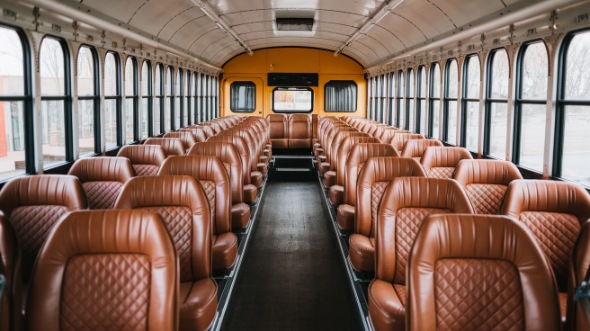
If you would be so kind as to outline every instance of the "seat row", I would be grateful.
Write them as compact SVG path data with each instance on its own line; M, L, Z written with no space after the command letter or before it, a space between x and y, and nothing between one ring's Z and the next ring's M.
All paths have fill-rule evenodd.
M283 114L273 113L266 116L270 127L270 137L273 149L307 149L311 148L313 140L317 138L317 132L318 116L310 114Z
M398 135L408 137L408 133L358 119L349 119L355 128L336 118L323 118L319 125L323 134L320 138L326 145L316 145L315 150L320 161L318 171L323 174L323 184L330 187L329 197L331 202L338 206L336 217L341 228L352 232L349 241L349 258L352 267L359 271L375 272L375 278L369 289L369 314L376 330L403 329L410 317L405 312L409 310L407 280L413 277L408 266L418 233L430 215L441 214L501 214L510 219L497 222L515 222L527 228L526 233L547 262L549 274L557 285L554 300L558 313L564 320L568 309L574 306L573 300L568 299L568 263L574 262L571 257L582 228L590 217L590 197L582 187L570 183L539 180L523 180L517 168L510 162L491 160L473 160L468 152L460 148L435 146L420 137L394 139ZM464 291L456 286L466 286L457 274L457 269L452 269L446 281L458 291ZM453 322L466 314L461 307L449 308L447 320ZM336 184L330 186L328 164L337 163ZM338 173L343 173L342 204L338 205L341 193L334 189L338 182ZM400 157L393 142L406 140L401 147L406 157ZM458 329L474 329L473 324L459 324ZM426 251L432 250L433 242L427 242L428 248L420 248ZM587 270L589 262L587 258L580 267ZM446 298L442 302L446 304L458 298ZM417 305L423 305L426 299L421 297ZM481 218L468 216L472 223ZM393 131L388 137L383 138L385 131ZM423 156L415 150L424 150ZM480 228L478 223L471 227ZM359 128L369 132L360 132Z
M179 265L179 272L175 272L179 286L172 297L178 302L165 306L177 309L172 322L181 329L206 330L212 322L217 308L217 286L212 277L212 270L226 270L234 265L237 255L238 238L230 231L246 227L250 216L250 206L240 200L251 192L248 202L255 202L258 188L252 184L245 184L244 177L264 184L261 171L267 167L268 127L262 118L247 119L233 124L225 118L193 129L210 132L205 142L182 145L182 156L169 153L187 137L151 139L147 144L122 147L118 157L98 157L78 160L71 168L68 175L41 175L21 177L6 184L0 192L0 208L3 212L0 233L1 238L0 255L15 257L4 261L2 270L9 278L7 301L3 303L11 313L1 320L6 330L20 330L21 307L26 308L26 320L31 329L40 329L44 323L36 323L56 299L44 297L58 292L47 293L40 285L48 280L42 260L45 250L49 260L54 254L47 239L64 242L55 227L68 227L60 217L76 210L101 209L103 214L82 213L72 219L87 218L92 234L76 238L86 232L73 232L68 240L85 240L84 250L114 250L105 257L63 262L66 272L72 268L73 276L51 284L61 287L62 301L71 305L68 311L59 311L61 319L73 318L71 327L75 329L103 323L105 329L120 329L128 325L115 323L146 318L150 326L153 319L163 321L149 312L129 313L142 307L154 293L149 295L127 292L135 283L157 260L139 262L135 257L129 258L122 252L112 253L123 247L146 247L147 236L153 229L143 227L153 216L110 213L103 210L141 209L158 215L172 244L174 254L166 259L177 259L172 265ZM91 288L84 279L92 279L92 285L100 286L100 291L82 299L76 295ZM99 310L105 307L113 310L107 313ZM146 305L159 304L164 302L156 300ZM227 123L225 130L218 122ZM101 227L92 222L103 222ZM252 161L257 169L252 171ZM113 218L120 221L110 223ZM115 244L120 240L126 244Z

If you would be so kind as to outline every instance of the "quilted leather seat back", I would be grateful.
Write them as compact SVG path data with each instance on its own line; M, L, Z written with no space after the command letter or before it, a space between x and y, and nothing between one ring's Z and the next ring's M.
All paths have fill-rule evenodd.
M585 222L573 250L572 258L570 261L568 283L568 293L574 293L575 289L580 285L585 278L590 267L590 222ZM567 309L567 318L566 320L569 325L565 330L573 330L577 331L590 330L590 306L587 299L576 302L569 301L573 304L568 304Z
M243 201L243 181L242 176L243 176L241 159L236 149L232 143L216 142L206 142L204 143L197 143L190 149L187 155L208 155L217 157L223 163L229 177L232 199L232 204L236 204Z
M453 175L453 179L457 180L465 189L467 195L474 207L477 214L498 214L508 185L514 180L523 178L516 166L512 163L507 161L475 159L473 160L466 159L460 161L457 166Z
M344 203L351 205L356 205L357 197L357 182L358 176L367 160L371 157L392 156L397 157L399 155L391 145L387 144L365 143L359 143L354 145L350 152L346 162L345 179Z
M390 143L399 151L403 151L404 148L407 142L412 139L425 139L424 135L419 134L404 132L396 132L393 137Z
M129 159L122 157L95 157L93 158L79 159L73 165L67 174L78 177L84 189L88 203L89 209L107 209L112 208L123 184L128 180L135 176L133 168Z
M451 178L454 171L460 160L467 159L474 159L467 149L460 147L427 147L420 161L428 176L435 178Z
M121 148L116 156L129 158L137 176L152 176L157 174L159 168L166 158L166 155L162 147L158 145L126 145Z
M18 244L21 250L22 279L24 283L29 283L32 267L40 249L50 231L61 217L71 211L86 208L86 199L80 182L75 176L59 175L35 175L33 176L19 177L7 183L0 192L0 207L11 224L14 230Z
M427 147L436 146L442 147L443 146L442 142L436 139L409 139L406 143L400 155L403 157L408 157L415 158L419 162Z
M531 230L550 262L557 279L559 289L565 292L568 265L574 244L580 232L581 225L590 218L590 195L580 186L572 183L543 180L515 180L508 187L503 205L500 214L512 216L522 222Z
M358 144L379 143L379 142L376 138L358 135L349 135L343 139L338 152L336 164L336 176L336 184L343 186L345 185L345 178L347 161L351 151L353 147Z
M357 210L355 226L355 232L370 237L375 237L375 231L378 208L387 185L395 178L400 177L418 176L425 177L426 175L419 163L413 159L409 158L389 157L370 157L365 164L358 177L357 192Z
M201 155L183 156L169 157L164 163L160 169L158 175L186 175L191 176L200 181L203 190L208 199L211 210L210 218L212 218L213 234L227 233L231 231L231 194L229 181L227 173L221 161L217 157Z
M178 138L160 138L155 137L149 138L144 142L144 145L157 145L161 146L164 150L166 156L175 156L184 155L186 151L181 140Z
M198 181L190 176L153 176L134 178L126 183L115 205L115 209L142 209L157 212L162 219L172 239L178 254L180 266L180 281L184 282L211 276L211 236L210 211L207 199Z
M113 330L131 329L174 330L178 325L178 259L169 235L159 216L152 212L133 210L103 210L99 211L81 211L69 214L50 235L39 256L31 286L31 293L27 308L28 320L28 330L80 330L92 325L95 329ZM110 301L109 305L104 303L107 297Z
M473 209L462 187L455 181L451 179L441 179L422 177L398 177L391 182L385 191L378 211L376 241L376 278L398 284L405 284L407 260L417 233L427 216L432 214L451 213L474 213Z
M438 215L427 218L418 235L410 256L407 289L408 293L406 319L406 330L559 330L561 326L555 281L550 268L540 248L527 230L515 220L501 216L467 215Z
M187 151L197 142L192 133L188 132L182 132L178 131L180 132L169 132L163 135L164 138L175 138L180 139L183 145L183 148Z

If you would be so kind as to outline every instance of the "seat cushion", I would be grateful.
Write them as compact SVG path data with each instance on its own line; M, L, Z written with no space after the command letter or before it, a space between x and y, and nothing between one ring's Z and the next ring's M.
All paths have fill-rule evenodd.
M180 305L180 330L206 330L212 323L216 313L217 307L217 284L212 278L206 278L192 282L186 282L180 283L179 295Z
M343 186L339 185L331 185L330 188L329 194L329 198L330 202L334 205L339 205L343 202L344 188ZM324 180L326 180L326 177L324 177Z
M337 213L336 218L337 218L338 226L343 230L348 231L352 231L354 227L355 207L348 204L340 204L337 209Z
M255 185L249 184L245 184L243 190L244 197L243 195L244 202L248 204L252 204L256 202L256 200L258 189Z
M326 171L324 174L323 180L322 181L325 187L328 188L329 188L336 183L336 172L334 171Z
M246 203L243 202L232 205L231 211L232 221L232 229L238 229L245 228L248 224L250 217L250 207Z
M228 232L213 237L212 255L213 265L213 269L219 270L222 269L227 269L233 266L236 259L237 254L237 250L238 244L237 237L234 233Z
M375 252L375 238L370 238L360 234L352 234L349 240L349 254L350 260L354 269L359 271L372 272L374 271L374 267L375 261L374 262Z
M370 320L373 326L376 331L391 330L405 330L405 318L406 308L405 310L406 295L405 286L401 285L397 285L378 279L374 279L369 286L368 303Z
M259 171L252 171L251 174L251 184L257 187L258 188L262 186L263 182L263 176L261 172Z

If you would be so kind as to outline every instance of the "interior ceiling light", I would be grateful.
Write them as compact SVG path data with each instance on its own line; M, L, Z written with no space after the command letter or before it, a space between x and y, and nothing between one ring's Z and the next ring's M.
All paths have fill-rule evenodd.
M311 32L313 28L314 20L313 18L276 18L277 31L298 31Z

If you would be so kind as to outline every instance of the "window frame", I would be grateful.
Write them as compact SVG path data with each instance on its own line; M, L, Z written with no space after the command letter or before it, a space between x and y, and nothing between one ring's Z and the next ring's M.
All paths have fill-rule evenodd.
M273 113L294 114L302 113L303 114L308 114L313 112L314 110L314 100L315 102L314 94L314 90L310 87L285 87L277 86L272 90L271 97L271 104ZM275 109L274 94L276 90L294 90L309 91L311 94L311 106L309 111L284 111L278 110L278 111Z
M230 111L234 112L235 113L245 114L254 113L256 110L256 84L252 81L241 80L239 81L233 81L230 85L230 91L229 95L230 99L229 105L230 103ZM234 105L232 101L233 99L234 87L238 85L238 91L241 86L248 87L247 85L254 88L254 91L253 96L254 94L253 103L253 107L251 110L246 108L235 108L233 107ZM247 110L242 110L245 109Z
M475 58L477 59L479 74L479 84L477 94L479 95L482 80L481 77L481 62L477 53L473 53L465 56L462 65L461 95L460 110L461 114L460 127L460 146L466 148L467 140L467 111L469 103L477 103L478 107L478 124L479 122L479 108L480 98L476 99L468 97L469 87L470 82L468 73L470 64L472 65L471 61ZM476 131L476 135L479 136L479 123ZM477 153L478 146L475 150L469 150L472 152Z
M433 62L430 66L429 74L430 76L427 87L429 91L428 106L428 119L429 117L427 133L429 137L434 138L434 104L438 102L438 132L437 137L441 140L440 130L442 122L441 114L440 112L441 92L440 90L443 85L443 76L442 69L441 65L437 62ZM439 75L438 85L439 89L437 97L434 97L435 91L435 70L438 70L438 77Z
M399 70L397 73L396 100L396 112L395 127L400 129L404 129L401 122L402 118L402 112L405 107L405 102L404 98L405 94L405 76L403 70ZM404 122L407 119L403 118ZM401 106L404 105L404 107Z
M148 106L146 111L147 115L147 137L154 137L153 124L153 97L154 93L153 88L154 90L153 71L151 61L147 60L142 60L142 72L144 63L147 67L147 77L143 77L143 73L141 79L142 81L147 79L147 95L141 94L142 101L147 98L147 104ZM140 134L140 141L142 138Z
M428 119L426 97L426 92L428 88L427 84L428 80L426 73L426 69L425 65L419 65L416 71L416 87L415 94L416 98L415 105L416 103L415 122L415 132L420 133L426 135L428 131L428 127L427 123ZM422 79L425 79L424 86L424 92L422 89ZM424 115L424 122L422 123L422 115ZM424 129L421 125L424 124Z
M93 127L94 133L94 154L88 154L83 156L99 155L102 151L101 144L101 134L100 134L102 125L100 113L101 112L100 103L100 71L99 54L95 47L87 44L81 44L78 49L76 62L76 66L80 55L80 50L83 48L87 48L92 53L94 68L93 72L94 90L94 95L90 96L80 96L77 90L76 94L78 95L78 101L83 100L93 100L93 119L94 123Z
M416 90L415 87L416 80L415 79L415 72L413 68L409 68L406 70L405 83L405 108L404 106L405 114L405 123L403 129L415 132L413 124L415 125L415 123L411 123L413 118L415 122L415 105L414 98Z
M484 126L483 149L483 155L492 158L497 158L490 155L492 116L492 108L494 104L505 104L508 109L508 95L506 99L492 98L492 84L494 77L494 72L493 68L494 60L498 52L505 52L508 62L509 69L508 73L510 77L510 60L506 49L502 47L490 50L486 64L485 71L485 81L486 81L484 93L485 93L484 112ZM508 85L508 90L511 88ZM506 144L507 140L503 142ZM508 120L508 113L507 118Z
M324 84L324 112L341 112L354 113L357 111L358 107L358 86L354 80L330 80ZM327 102L328 98L327 97L328 93L327 89L328 89L330 83L338 84L351 83L350 87L354 86L354 92L353 109L351 110L328 110ZM335 96L338 97L338 95Z
M125 92L125 100L131 99L133 101L132 120L133 140L129 142L126 140L127 132L127 122L125 125L124 144L131 144L139 142L139 126L138 122L139 116L138 101L139 97L138 84L139 80L138 69L138 62L136 58L132 56L128 56L125 62L125 70L131 59L131 64L133 68L133 80L132 84L133 92L133 96L128 96ZM123 116L126 123L126 114ZM125 84L128 84L127 80L125 80ZM127 108L127 104L125 101L126 106Z
M449 104L454 101L458 105L458 97L449 97L449 76L450 70L449 68L452 62L456 62L457 70L459 70L457 58L451 58L446 61L444 66L442 78L443 88L443 117L441 122L444 129L442 133L441 141L445 142L454 146L456 145L456 141L450 143L448 138L449 128L448 124L449 122ZM459 72L457 71L457 79L458 77ZM455 111L459 111L456 108ZM456 125L460 125L458 122ZM456 87L459 89L459 86Z

